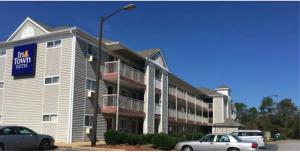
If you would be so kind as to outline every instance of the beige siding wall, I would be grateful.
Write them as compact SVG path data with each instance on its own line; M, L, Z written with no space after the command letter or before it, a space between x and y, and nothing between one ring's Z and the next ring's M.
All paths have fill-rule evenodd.
M71 98L71 88L70 90L71 84L71 79L72 75L71 70L72 49L72 38L67 38L69 39L63 39L62 42L62 50L60 58L61 63L60 78L59 98L58 117L58 122L57 129L56 133L58 142L59 141L68 141L69 135L69 128L71 124L69 124L70 115L69 110L70 110Z
M54 76L54 75L56 76L60 74L60 60L61 50L62 48L61 47L59 48L47 49L47 53L45 54L47 54L46 65L46 70L45 74L46 78L48 76Z
M71 92L71 86L70 82L71 74L71 68L72 40L71 35L60 37L37 41L37 47L36 70L34 76L30 76L14 78L11 74L12 65L13 47L8 48L6 56L7 58L4 70L5 83L5 87L3 95L3 100L0 94L2 104L0 104L2 112L2 125L20 125L28 127L39 133L49 134L55 137L57 142L67 142L69 135L69 127ZM62 48L58 49L48 50L46 48L46 41L60 39L62 38ZM53 85L44 85L45 77L51 75L60 75L59 84ZM57 123L45 123L42 119L44 114L48 114L51 113L57 113ZM36 42L28 42L27 44ZM17 46L22 44L18 44Z
M55 84L57 85L45 85L44 92L44 97L43 110L43 114L49 114L58 113L59 94L59 84Z
M223 122L222 114L223 110L222 112L223 105L222 107L223 103L223 98L221 97L214 97L213 100L213 120L214 122L212 123L216 123Z
M4 76L5 64L6 56L2 56L4 57L0 57L0 81L3 81L4 80Z

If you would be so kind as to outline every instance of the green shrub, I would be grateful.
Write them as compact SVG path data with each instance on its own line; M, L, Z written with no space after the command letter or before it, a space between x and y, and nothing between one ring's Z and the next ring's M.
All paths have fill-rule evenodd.
M146 141L146 137L145 139L144 135L140 134L142 135L134 134L128 134L128 144L131 145L143 145L147 143Z
M159 148L161 150L172 150L176 145L176 138L174 137L172 137L166 134L161 133L159 134L155 134L152 138L152 143L154 148Z
M119 132L112 130L107 131L104 135L106 144L111 145L115 145L120 143L119 136Z
M145 139L148 144L152 144L152 139L154 134L147 134L143 136L145 137Z
M129 135L127 133L123 132L119 132L118 136L120 137L118 137L119 139L118 138L119 142L118 144L127 144L128 142L128 137Z

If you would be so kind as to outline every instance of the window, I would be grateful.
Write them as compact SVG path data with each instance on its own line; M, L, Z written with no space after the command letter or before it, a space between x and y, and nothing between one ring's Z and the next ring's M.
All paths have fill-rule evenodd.
M61 40L57 40L53 41L47 42L47 48L54 48L61 47Z
M161 78L162 73L161 72L159 69L155 69L155 78L160 80Z
M114 94L114 90L113 86L109 86L107 87L108 93L109 94Z
M91 91L95 91L96 87L96 81L88 79L87 80L86 85L86 89Z
M91 127L93 123L92 124L93 120L93 116L91 115L85 115L85 126L90 127Z
M59 83L59 77L57 76L53 77L49 77L45 78L45 84L55 84Z
M20 135L32 135L33 133L33 132L25 128L19 128L18 133Z
M228 136L226 135L218 135L216 141L217 142L230 142L230 140Z
M6 50L0 50L0 56L5 56L6 54Z
M43 122L57 122L57 114L49 114L47 115L43 115Z
M92 56L97 57L97 48L90 44L88 44L88 52L87 53Z
M127 120L123 119L121 119L120 124L120 129L125 130L127 130Z
M8 128L4 128L3 130L3 134L6 135L16 135L17 134L17 130L15 128L9 127Z
M0 89L3 88L4 88L4 82L0 82Z
M203 142L214 142L215 135L209 135L204 137L200 140Z

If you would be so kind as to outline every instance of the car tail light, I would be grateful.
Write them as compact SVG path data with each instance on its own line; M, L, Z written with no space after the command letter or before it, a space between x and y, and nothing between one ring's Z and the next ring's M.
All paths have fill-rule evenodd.
M251 148L257 148L257 144L256 143L252 143Z

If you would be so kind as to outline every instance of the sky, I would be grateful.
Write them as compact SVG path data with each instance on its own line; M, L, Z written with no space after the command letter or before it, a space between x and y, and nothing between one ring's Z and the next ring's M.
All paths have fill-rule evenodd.
M299 2L132 2L138 7L134 10L121 12L106 21L104 28L104 38L121 42L136 52L151 48L161 48L170 71L195 87L206 87L212 89L224 84L231 88L234 102L243 102L249 106L259 106L263 97L276 94L279 98L274 98L275 102L285 98L291 98L299 107L299 72L299 37L300 33L299 28ZM27 16L50 26L76 26L93 35L98 36L99 21L100 15L107 15L113 11L131 2L0 2L0 41L4 41L10 36Z

